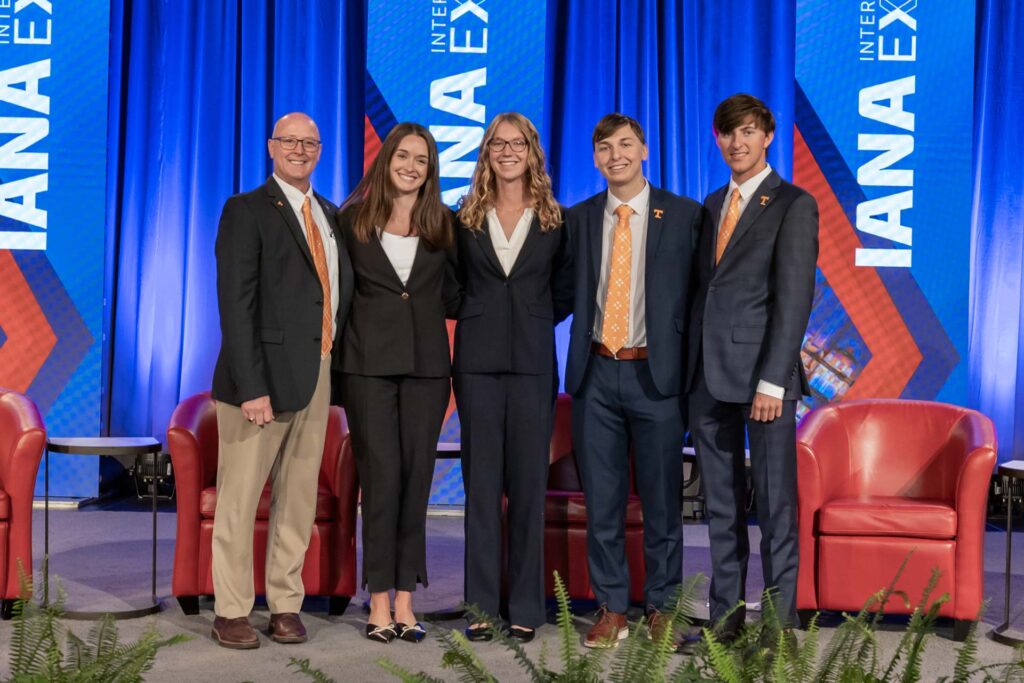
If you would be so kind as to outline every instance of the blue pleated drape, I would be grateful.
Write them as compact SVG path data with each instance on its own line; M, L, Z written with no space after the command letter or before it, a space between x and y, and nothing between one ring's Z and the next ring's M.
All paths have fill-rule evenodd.
M297 108L311 113L320 126L325 149L313 185L336 202L358 181L362 170L366 0L228 0L201 2L113 0L110 86L107 301L113 302L109 324L109 429L112 434L162 434L179 398L208 388L219 343L213 248L220 208L228 195L260 185L270 171L264 142L275 117ZM549 43L552 48L545 138L559 200L570 205L604 186L592 163L591 130L599 117L613 109L635 116L646 129L650 151L649 178L656 184L699 199L728 178L711 135L711 116L718 101L735 91L753 92L770 103L780 123L768 160L785 176L791 176L795 0L549 0ZM1021 351L1021 273L1024 266L1024 174L1018 161L1021 138L1016 120L1024 102L1024 12L1017 4L986 0L978 3L975 117L974 208L969 362L971 403L996 419L1004 460L1024 446L1024 415L1018 405L1024 390L1024 363Z

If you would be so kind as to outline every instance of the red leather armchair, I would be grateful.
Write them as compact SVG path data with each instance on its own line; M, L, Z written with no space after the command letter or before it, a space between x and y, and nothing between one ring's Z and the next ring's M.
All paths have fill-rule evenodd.
M21 570L31 581L32 575L32 508L36 476L46 442L45 426L35 405L26 396L0 387L0 613L5 620L10 618L14 601L21 593Z
M545 523L544 540L546 593L549 598L554 596L553 572L557 570L565 583L571 599L595 600L591 589L587 558L586 519L586 507L572 445L571 396L563 393L557 398L551 443L549 477L545 505ZM643 525L640 501L632 481L627 504L625 526L625 545L630 577L630 601L644 603L645 566L643 544Z
M859 611L871 595L890 585L903 562L910 556L895 589L906 591L911 607L895 596L884 606L885 613L909 613L918 601L934 567L942 571L933 599L947 592L950 598L938 614L955 619L954 639L965 638L969 624L978 617L983 598L983 547L987 492L996 457L996 438L992 421L974 410L933 402L879 399L837 403L813 410L803 421L798 430L797 457L800 558L796 606L804 619L815 610Z
M186 614L198 614L198 596L213 594L212 573L212 540L216 493L216 478L218 459L218 439L215 404L207 391L193 396L180 403L171 417L167 438L175 475L177 502L177 533L172 585L172 591ZM356 590L355 541L358 489L358 481L343 410L331 406L318 486L316 518L302 573L306 595L329 596L329 614L342 614ZM269 483L260 498L254 535L254 577L256 594L264 594L264 564L270 497Z

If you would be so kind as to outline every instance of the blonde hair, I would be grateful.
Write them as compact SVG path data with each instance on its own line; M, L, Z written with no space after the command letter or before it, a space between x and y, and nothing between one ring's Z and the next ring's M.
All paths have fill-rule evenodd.
M462 200L458 214L460 220L467 228L479 231L483 229L487 211L495 206L497 182L490 163L488 144L495 136L496 130L501 123L509 123L518 129L527 143L528 150L526 171L524 181L525 191L532 203L542 231L546 232L556 229L562 222L561 210L553 195L551 179L546 170L546 161L537 130L530 120L518 112L507 112L495 116L486 130L478 152L478 156L470 191Z

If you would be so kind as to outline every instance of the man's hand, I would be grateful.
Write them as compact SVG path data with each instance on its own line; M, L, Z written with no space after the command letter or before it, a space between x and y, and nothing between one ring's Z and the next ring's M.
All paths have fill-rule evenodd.
M241 403L241 409L244 419L260 427L275 420L269 396L266 395Z
M758 392L755 395L751 408L751 419L755 421L766 422L770 422L778 418L782 415L782 410L783 404L782 399L777 398Z

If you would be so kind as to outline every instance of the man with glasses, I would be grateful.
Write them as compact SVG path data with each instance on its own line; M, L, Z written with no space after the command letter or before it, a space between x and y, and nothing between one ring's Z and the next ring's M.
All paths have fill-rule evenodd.
M320 157L321 145L317 125L307 114L291 113L278 120L268 145L274 173L261 188L229 198L223 210L216 241L217 284L222 340L213 380L219 439L216 506L212 550L212 570L216 604L212 636L222 646L235 649L258 648L261 641L247 619L254 603L253 534L258 504L268 476L272 482L265 571L266 598L271 613L268 633L276 643L304 643L307 635L298 614L305 594L301 574L314 520L317 485L331 399L331 352L343 327L353 292L351 264L341 242L335 240L332 227L335 207L311 188L310 177Z

